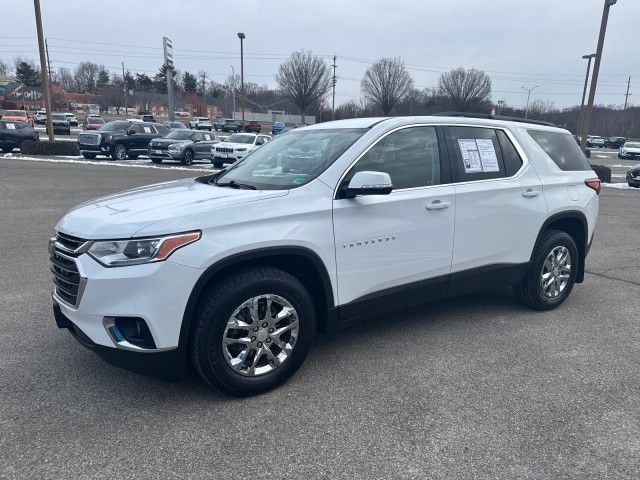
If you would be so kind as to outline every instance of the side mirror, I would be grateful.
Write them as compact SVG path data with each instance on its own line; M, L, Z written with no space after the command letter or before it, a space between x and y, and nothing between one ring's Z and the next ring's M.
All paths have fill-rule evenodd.
M344 191L344 198L353 198L358 195L387 195L392 192L393 187L390 175L386 172L368 171L362 171L355 174Z

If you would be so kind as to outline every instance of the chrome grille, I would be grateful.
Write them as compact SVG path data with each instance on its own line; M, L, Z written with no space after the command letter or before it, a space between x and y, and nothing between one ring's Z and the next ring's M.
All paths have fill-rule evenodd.
M78 142L81 144L87 145L91 145L95 146L100 144L101 135L96 133L80 133L78 137Z
M234 149L229 147L216 147L215 149L217 153L233 153Z
M80 301L83 292L86 279L81 276L76 263L75 258L85 251L91 242L79 238L63 234L59 232L56 236L49 241L50 266L50 270L53 275L54 290L56 298L73 307L77 307Z

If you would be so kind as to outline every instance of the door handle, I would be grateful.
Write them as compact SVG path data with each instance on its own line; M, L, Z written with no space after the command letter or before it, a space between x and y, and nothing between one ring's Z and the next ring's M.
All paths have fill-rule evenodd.
M427 210L439 210L448 208L451 204L447 201L435 200L434 201L427 204L426 207Z
M541 193L539 190L535 190L530 188L528 189L522 193L522 196L526 198L532 198L537 196Z

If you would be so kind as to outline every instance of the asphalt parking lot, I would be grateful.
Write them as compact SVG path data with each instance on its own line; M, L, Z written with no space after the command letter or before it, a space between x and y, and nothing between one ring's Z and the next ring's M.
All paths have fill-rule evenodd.
M588 262L586 279L560 308L551 312L533 312L518 305L508 289L486 291L379 318L336 335L320 337L308 361L291 381L270 393L247 399L231 398L211 389L196 377L175 385L110 367L56 327L52 317L46 244L56 222L68 208L82 201L135 186L197 175L197 168L135 168L108 163L35 161L0 157L0 238L4 250L0 258L0 392L0 478L423 478L438 479L639 478L640 472L640 331L638 308L640 293L640 190L603 188L599 224ZM592 162L616 165L637 163L593 156Z

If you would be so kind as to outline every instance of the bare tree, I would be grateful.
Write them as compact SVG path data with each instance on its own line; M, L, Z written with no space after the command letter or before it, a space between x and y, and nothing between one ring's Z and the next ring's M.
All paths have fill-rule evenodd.
M97 90L99 72L106 69L105 67L89 61L84 61L77 65L74 71L74 76L75 86L78 92L94 94Z
M370 67L365 73L361 83L361 91L364 98L370 103L380 108L384 115L388 115L397 104L406 98L413 88L413 81L406 68L403 61L399 58L382 58Z
M445 73L441 74L438 84L438 93L448 101L454 110L463 112L471 110L480 106L484 103L490 100L491 90L491 80L485 72L474 69L465 70L464 68L457 68Z
M306 109L329 91L331 83L331 77L328 65L320 58L309 52L299 51L293 53L290 58L281 64L275 78L283 95L294 103L299 109L304 123Z
M9 70L9 66L3 61L0 61L0 75L4 75L3 76L7 75Z
M61 86L62 90L66 92L70 92L74 91L75 84L74 78L72 74L68 69L64 67L60 67L55 73L54 77L56 82Z

